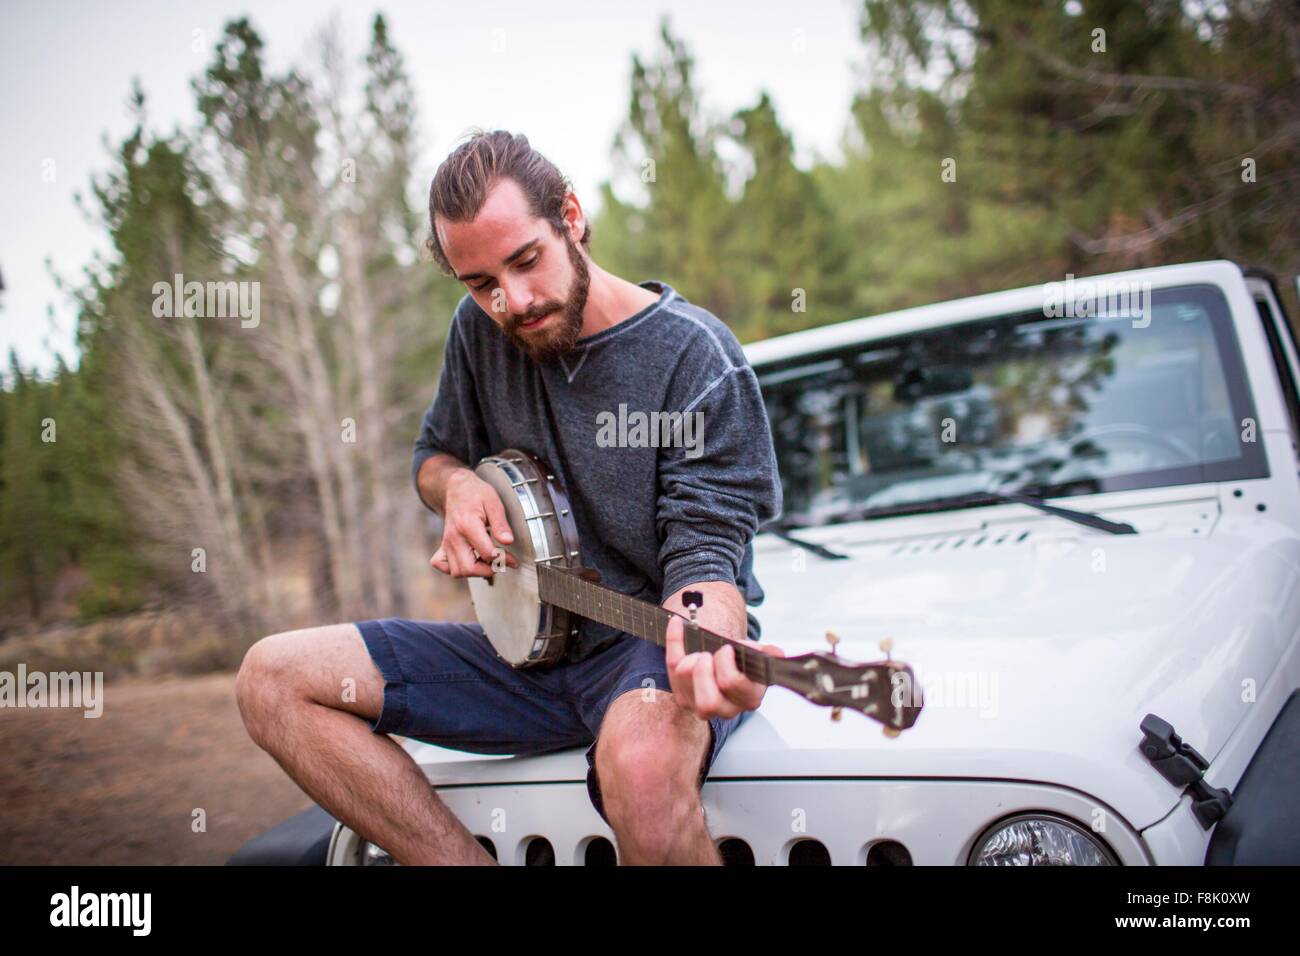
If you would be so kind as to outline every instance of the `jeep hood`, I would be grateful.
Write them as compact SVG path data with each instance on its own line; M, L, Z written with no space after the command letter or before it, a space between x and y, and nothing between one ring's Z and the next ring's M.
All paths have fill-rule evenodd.
M1290 636L1278 632L1277 622L1298 619L1296 541L1279 526L1217 521L1215 511L1202 505L1138 524L1139 535L1108 535L1045 516L1020 523L856 544L851 526L825 544L851 555L848 560L796 559L792 545L764 543L755 565L768 598L762 609L763 638L794 654L824 648L828 629L840 635L839 655L858 661L880 660L880 639L893 638L893 656L912 665L927 699L916 725L896 739L886 739L875 723L847 710L838 723L788 690L772 690L742 738L738 732L715 766L719 774L736 766L749 750L773 773L1000 778L1050 783L1088 794L1141 829L1166 815L1181 795L1141 757L1139 723L1148 712L1160 715L1211 762L1246 712L1249 682L1261 687L1273 672Z
M894 740L884 737L880 724L849 710L835 723L828 711L783 688L770 689L760 710L747 716L712 767L710 777L911 777L1002 779L1045 783L1082 792L1141 830L1169 813L1181 796L1139 754L1139 723L1148 712L1170 721L1181 736L1212 761L1249 707L1242 688L1268 680L1288 639L1275 624L1300 617L1297 542L1279 525L1247 519L1219 519L1216 501L1162 509L1157 521L1107 514L1139 525L1139 535L1110 535L1044 516L996 524L959 516L926 518L924 534L897 534L900 519L818 529L807 536L850 557L830 562L767 534L755 541L755 572L766 594L759 616L764 639L791 655L826 649L825 631L840 635L839 655L862 663L883 659L879 641L891 637L894 657L912 665L927 700L915 726ZM436 783L503 783L586 778L583 749L503 761L409 743Z

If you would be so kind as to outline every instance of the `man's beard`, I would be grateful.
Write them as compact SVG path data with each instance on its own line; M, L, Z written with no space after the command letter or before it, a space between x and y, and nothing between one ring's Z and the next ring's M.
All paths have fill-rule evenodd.
M510 316L504 330L511 341L535 362L542 363L556 358L571 351L578 340L583 324L583 315L589 292L590 274L584 257L570 237L566 235L565 240L569 259L574 269L574 277L566 301L545 303L520 316ZM558 313L548 323L549 327L533 332L521 332L517 329L522 323L553 312Z

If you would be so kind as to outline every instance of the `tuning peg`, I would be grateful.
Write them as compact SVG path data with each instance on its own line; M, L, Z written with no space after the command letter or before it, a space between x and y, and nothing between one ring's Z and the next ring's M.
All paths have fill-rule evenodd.
M891 654L893 646L893 642L892 638L884 638L879 643L879 647L886 655L887 660L891 659Z
M827 631L825 637L831 648L831 653L835 654L838 643L840 643L840 638L833 631Z
M696 621L698 609L703 606L704 596L701 591L690 590L683 592L682 599L683 605L689 610L689 617L692 622Z
M842 718L843 707L836 706L831 709L830 719L834 722L839 722Z
M900 736L900 731L893 727L887 725L882 728L884 736L889 739L895 739Z

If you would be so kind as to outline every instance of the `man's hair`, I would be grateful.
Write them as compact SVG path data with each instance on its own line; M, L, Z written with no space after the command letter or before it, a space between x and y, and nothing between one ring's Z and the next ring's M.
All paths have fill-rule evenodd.
M521 188L535 217L547 220L561 236L567 227L562 215L563 204L573 185L549 160L531 146L525 136L500 130L473 129L468 139L455 148L437 169L430 188L429 209L430 234L426 244L443 272L449 275L455 274L436 235L435 216L454 222L470 221L479 213L492 186L503 177L513 179ZM579 242L589 250L591 230L589 221Z

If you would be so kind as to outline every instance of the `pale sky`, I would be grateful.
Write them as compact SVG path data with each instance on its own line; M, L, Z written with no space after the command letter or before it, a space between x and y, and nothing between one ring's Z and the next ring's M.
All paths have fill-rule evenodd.
M263 39L271 71L310 61L312 35L334 14L354 59L362 53L374 12L382 11L416 89L422 153L412 193L420 193L455 140L472 125L521 131L572 179L580 199L594 212L597 184L612 173L610 147L627 113L631 56L654 57L659 47L658 24L664 13L696 59L696 87L708 112L724 116L769 92L805 166L817 155L837 156L863 53L857 34L857 0L659 0L647 4L591 0L454 3L437 0L338 4L293 0L245 4L225 0L0 0L0 131L0 272L6 286L0 310L0 365L14 347L24 365L49 370L56 352L75 365L73 307L55 285L45 259L59 275L76 282L95 251L108 253L106 238L76 207L72 198L111 165L104 139L115 145L130 131L127 99L133 75L142 80L153 130L192 125L196 115L190 83L203 69L226 21L247 13Z

